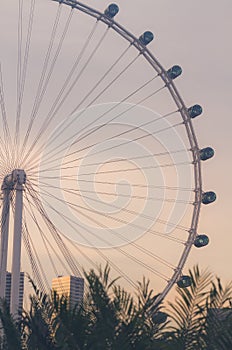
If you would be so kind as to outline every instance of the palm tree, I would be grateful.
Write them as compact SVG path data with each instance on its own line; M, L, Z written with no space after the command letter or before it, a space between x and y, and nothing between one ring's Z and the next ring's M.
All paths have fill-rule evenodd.
M82 304L70 309L68 300L64 296L60 297L54 292L49 295L39 291L31 280L34 290L34 295L30 297L30 307L28 311L24 311L20 322L16 322L12 317L5 301L1 300L0 309L0 319L2 328L0 335L0 350L120 350L197 350L227 350L232 349L232 282L223 288L220 279L214 279L211 273L206 270L202 271L196 265L189 273L192 279L192 286L185 289L177 288L177 296L174 303L169 303L168 309L164 314L162 305L154 306L154 302L157 297L145 278L138 284L137 293L133 296L117 283L118 279L111 281L109 265L102 270L101 266L97 271L91 270L85 276L88 287ZM167 313L172 322L167 321Z
M199 267L195 266L192 270L189 271L192 281L191 287L185 289L177 288L177 296L174 303L169 303L169 307L168 314L174 323L166 334L167 342L170 346L170 349L181 350L227 350L232 349L231 336L231 317L232 283L223 288L219 279L214 283L212 274L206 270L200 271ZM227 314L223 322L218 316L218 311L224 312L226 307ZM217 309L217 313L212 311Z
M25 348L22 346L22 342L20 330L20 323L15 322L15 321L10 313L6 300L2 299L0 301L0 314L1 328L0 335L1 333L0 348L2 350L20 350Z
M134 297L123 288L115 283L118 279L111 281L109 277L110 271L108 264L103 271L101 267L97 273L92 270L85 276L89 286L89 290L87 295L90 326L90 334L86 348L95 350L100 349L120 350L135 349L139 350L150 349L154 349L154 343L157 342L156 336L159 332L159 326L152 319L151 308L154 302L155 297L153 291L149 287L149 281L144 280L139 284L136 296Z
M58 326L55 332L55 336L56 344L60 345L65 342L66 348L58 347L62 349L114 350L126 350L135 349L140 350L161 349L160 345L159 332L162 326L158 320L153 320L154 312L160 312L160 307L155 310L152 309L154 298L153 292L149 287L149 282L144 279L139 285L135 298L123 288L116 283L117 279L110 281L110 270L108 264L104 269L100 268L96 273L93 269L85 275L88 285L88 289L83 304L71 310L67 308L67 302L62 298L55 297L55 301L56 319Z
M217 278L216 282L212 282L212 284L210 292L206 299L205 308L200 311L205 321L204 326L204 334L203 338L206 345L206 350L225 350L232 349L232 282L224 287L223 287L219 278Z
M54 307L50 297L45 293L42 292L37 289L32 280L30 280L34 289L35 294L30 297L30 307L29 311L24 311L22 318L22 332L24 337L24 341L27 350L50 350L57 349L54 339L55 320L53 316L54 311Z

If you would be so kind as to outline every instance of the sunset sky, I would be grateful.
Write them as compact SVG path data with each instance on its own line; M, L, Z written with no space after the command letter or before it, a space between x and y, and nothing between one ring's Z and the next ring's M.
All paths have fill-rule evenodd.
M231 204L232 192L230 184L232 169L231 162L232 130L231 111L232 81L232 71L231 67L232 53L231 35L232 27L231 19L232 5L231 0L223 0L219 2L206 1L162 0L153 1L149 0L141 1L137 0L119 1L120 9L120 20L134 32L138 33L145 29L152 29L157 37L150 47L162 64L168 66L173 63L179 63L183 69L183 75L176 83L186 103L198 102L204 107L204 114L198 119L194 121L194 125L200 146L212 146L215 150L215 157L202 165L204 189L211 189L216 191L218 199L213 205L202 208L199 227L200 231L210 235L210 245L206 248L198 251L193 249L188 260L188 266L198 263L203 267L208 267L214 272L226 280L231 280L231 265L232 261L231 254L232 241ZM97 1L98 8L104 7L108 3L105 1ZM88 1L90 5L95 5L96 1Z
M103 99L96 97L96 106L90 110L84 97L107 68L127 47L128 43L112 31L106 37L103 50L96 54L95 61L88 65L89 72L80 77L80 88L67 95L67 100L59 109L53 108L52 102L63 83L76 54L82 46L82 40L86 40L94 23L93 18L75 13L62 46L63 50L57 60L51 58L59 44L61 33L71 10L65 6L61 16L61 28L54 42L42 82L43 103L37 102L39 113L35 118L25 146L21 136L25 134L30 121L30 115L48 44L57 7L51 0L36 0L36 12L23 99L22 118L18 140L14 143L24 147L22 154L13 147L13 156L16 160L15 164L4 164L0 176L5 176L14 166L23 167L28 175L28 186L33 186L25 191L25 215L28 226L34 225L38 239L31 238L38 244L37 252L44 264L49 260L42 248L43 240L40 230L47 234L48 226L42 214L37 223L33 218L33 195L27 203L27 193L33 190L41 196L49 217L57 227L73 240L88 246L85 240L92 237L84 228L89 227L98 235L92 246L108 248L107 242L103 244L101 235L107 224L110 228L110 241L123 246L120 235L127 239L137 240L145 247L176 265L181 252L169 242L165 243L158 237L156 242L138 229L140 225L146 227L146 215L161 219L167 218L189 228L187 220L191 216L193 193L189 197L183 188L192 188L189 159L190 151L180 155L174 153L188 144L186 135L177 123L181 115L174 115L172 121L161 119L154 128L150 121L173 110L173 101L168 94L162 90L157 79L144 89L149 96L151 89L161 90L160 97L150 99L119 118L115 124L110 125L111 111L108 117L104 117L108 104L120 101L130 92L153 75L154 71L140 56L122 82L116 82L113 92L107 90ZM230 110L232 88L231 1L214 2L207 0L188 1L184 0L118 0L120 11L115 20L138 38L146 30L153 32L155 37L148 48L166 70L177 64L182 67L183 74L174 82L186 106L200 104L203 108L203 114L192 121L200 148L210 146L215 149L215 157L202 163L203 191L216 191L218 201L201 209L198 232L209 236L210 244L202 249L192 248L184 272L196 264L209 269L225 281L232 280L231 268L232 226L230 218L232 193L230 182L232 168L230 152L232 143L231 132L232 125ZM17 88L15 83L23 74L23 69L17 73L17 11L12 2L6 1L2 5L2 16L0 24L1 65L10 130L15 130L15 102L17 98ZM114 138L115 131L126 135L130 126L141 126L141 115L143 124L148 121L149 126L134 131L134 138L144 137L142 147L137 142L129 146L130 138L121 152L117 153L117 142L123 142ZM173 169L162 170L158 168L159 160L147 158L147 153L164 152L164 150L172 150L162 162L167 165L171 160L179 165L180 161L187 166L176 173ZM173 204L145 201L149 196L156 200L164 195L162 185L182 187L182 193L166 192L176 200L181 210L173 211ZM111 251L112 257L121 269L133 274L136 270L134 263L128 264L128 256L117 256L118 252ZM138 54L134 49L127 52L112 75L111 79ZM109 4L108 0L84 0L81 2L103 12ZM101 22L86 53L90 54L105 29ZM122 181L134 184L160 185L159 190L149 191L149 186L131 190L127 183L120 183L122 174ZM23 49L25 45L30 1L25 0ZM92 134L92 130L98 127L98 119L94 120L98 113L103 113L105 128ZM88 108L76 118L76 106L79 101ZM160 130L167 127L171 130L153 139L156 127ZM134 173L126 170L135 165L142 168L142 172ZM109 144L114 146L116 153L104 153ZM84 237L75 238L77 227L85 233ZM177 233L177 238L186 242L186 233ZM84 215L82 205L87 206L92 216ZM94 258L94 249L85 248L88 256ZM168 227L161 227L161 220L154 229L168 231ZM153 267L153 260L147 256L143 260ZM135 219L133 214L142 211L145 215ZM117 107L120 112L129 105L123 104ZM48 281L55 274L48 269ZM114 165L106 163L109 158L114 158ZM96 183L88 181L92 173ZM139 157L137 162L130 161L135 155ZM59 185L67 190L60 194ZM139 254L132 245L131 253ZM57 267L59 273L63 274L62 267ZM88 147L94 142L95 150ZM51 76L45 77L50 68ZM136 103L133 96L129 103ZM71 209L67 207L67 203L73 204ZM86 260L79 258L80 265ZM57 163L52 163L58 154ZM181 219L186 209L186 218ZM126 230L122 220L126 220ZM120 212L116 205L125 211ZM109 179L114 183L106 184ZM73 165L66 168L64 164ZM3 30L8 26L8 31Z
M202 250L192 249L187 265L190 267L197 263L204 267L208 267L215 273L227 280L231 280L231 255L232 239L231 206L232 192L230 184L232 169L231 163L232 129L231 113L232 79L232 48L231 39L232 25L231 21L232 5L231 0L223 0L219 2L205 1L198 0L194 1L179 0L175 1L169 0L126 0L118 0L120 11L117 17L117 21L125 26L132 32L138 35L145 30L152 30L157 38L148 46L164 67L168 67L173 64L180 64L183 69L183 74L176 84L186 104L199 103L203 106L204 112L194 123L200 147L211 146L215 149L215 157L202 165L204 190L215 190L218 198L214 204L202 208L199 226L199 231L208 234L210 238L210 245ZM104 9L110 1L101 0L95 1L89 0L83 2L100 10Z

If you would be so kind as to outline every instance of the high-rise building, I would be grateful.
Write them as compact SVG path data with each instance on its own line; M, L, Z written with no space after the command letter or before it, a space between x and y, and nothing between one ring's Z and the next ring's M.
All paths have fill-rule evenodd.
M22 314L23 306L24 288L24 272L20 272L20 276L19 293L19 303L18 301L19 308L18 312L20 316ZM12 276L11 272L6 272L6 281L5 298L7 303L10 307L11 293L11 284Z
M84 279L80 277L72 276L57 276L59 277L53 279L52 282L52 290L56 291L59 296L63 296L67 297L68 300L71 308L75 306L76 304L80 304L83 300L84 290Z

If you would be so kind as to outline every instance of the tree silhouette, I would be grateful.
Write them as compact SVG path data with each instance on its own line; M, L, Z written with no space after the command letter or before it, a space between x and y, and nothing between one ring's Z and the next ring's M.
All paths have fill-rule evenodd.
M23 312L21 321L15 321L11 316L6 302L2 300L0 306L0 319L1 323L0 350L51 350L55 349L64 350L164 350L232 350L232 282L224 287L219 278L214 278L212 274L206 270L201 271L197 265L189 271L192 281L192 285L184 289L177 287L177 295L175 301L164 307L163 305L153 306L157 297L145 278L139 283L135 296L128 292L118 283L118 279L110 280L110 266L106 265L104 269L100 268L96 271L92 270L84 275L87 283L87 290L82 304L71 307L68 298L60 296L54 291L49 295L39 291L31 280L35 292L30 298L30 309Z

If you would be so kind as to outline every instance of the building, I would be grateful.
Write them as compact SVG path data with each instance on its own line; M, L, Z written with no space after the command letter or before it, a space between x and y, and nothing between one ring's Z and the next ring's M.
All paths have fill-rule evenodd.
M72 276L57 276L59 277L53 279L52 282L52 290L57 292L57 293L60 297L63 296L67 297L71 307L73 307L77 304L79 304L83 301L84 289L84 279L80 277Z
M19 303L18 301L19 309L19 315L23 314L22 313L23 307L24 289L24 272L20 272L20 277L19 294ZM6 282L5 297L6 301L10 308L11 292L11 279L12 275L11 272L6 272Z

